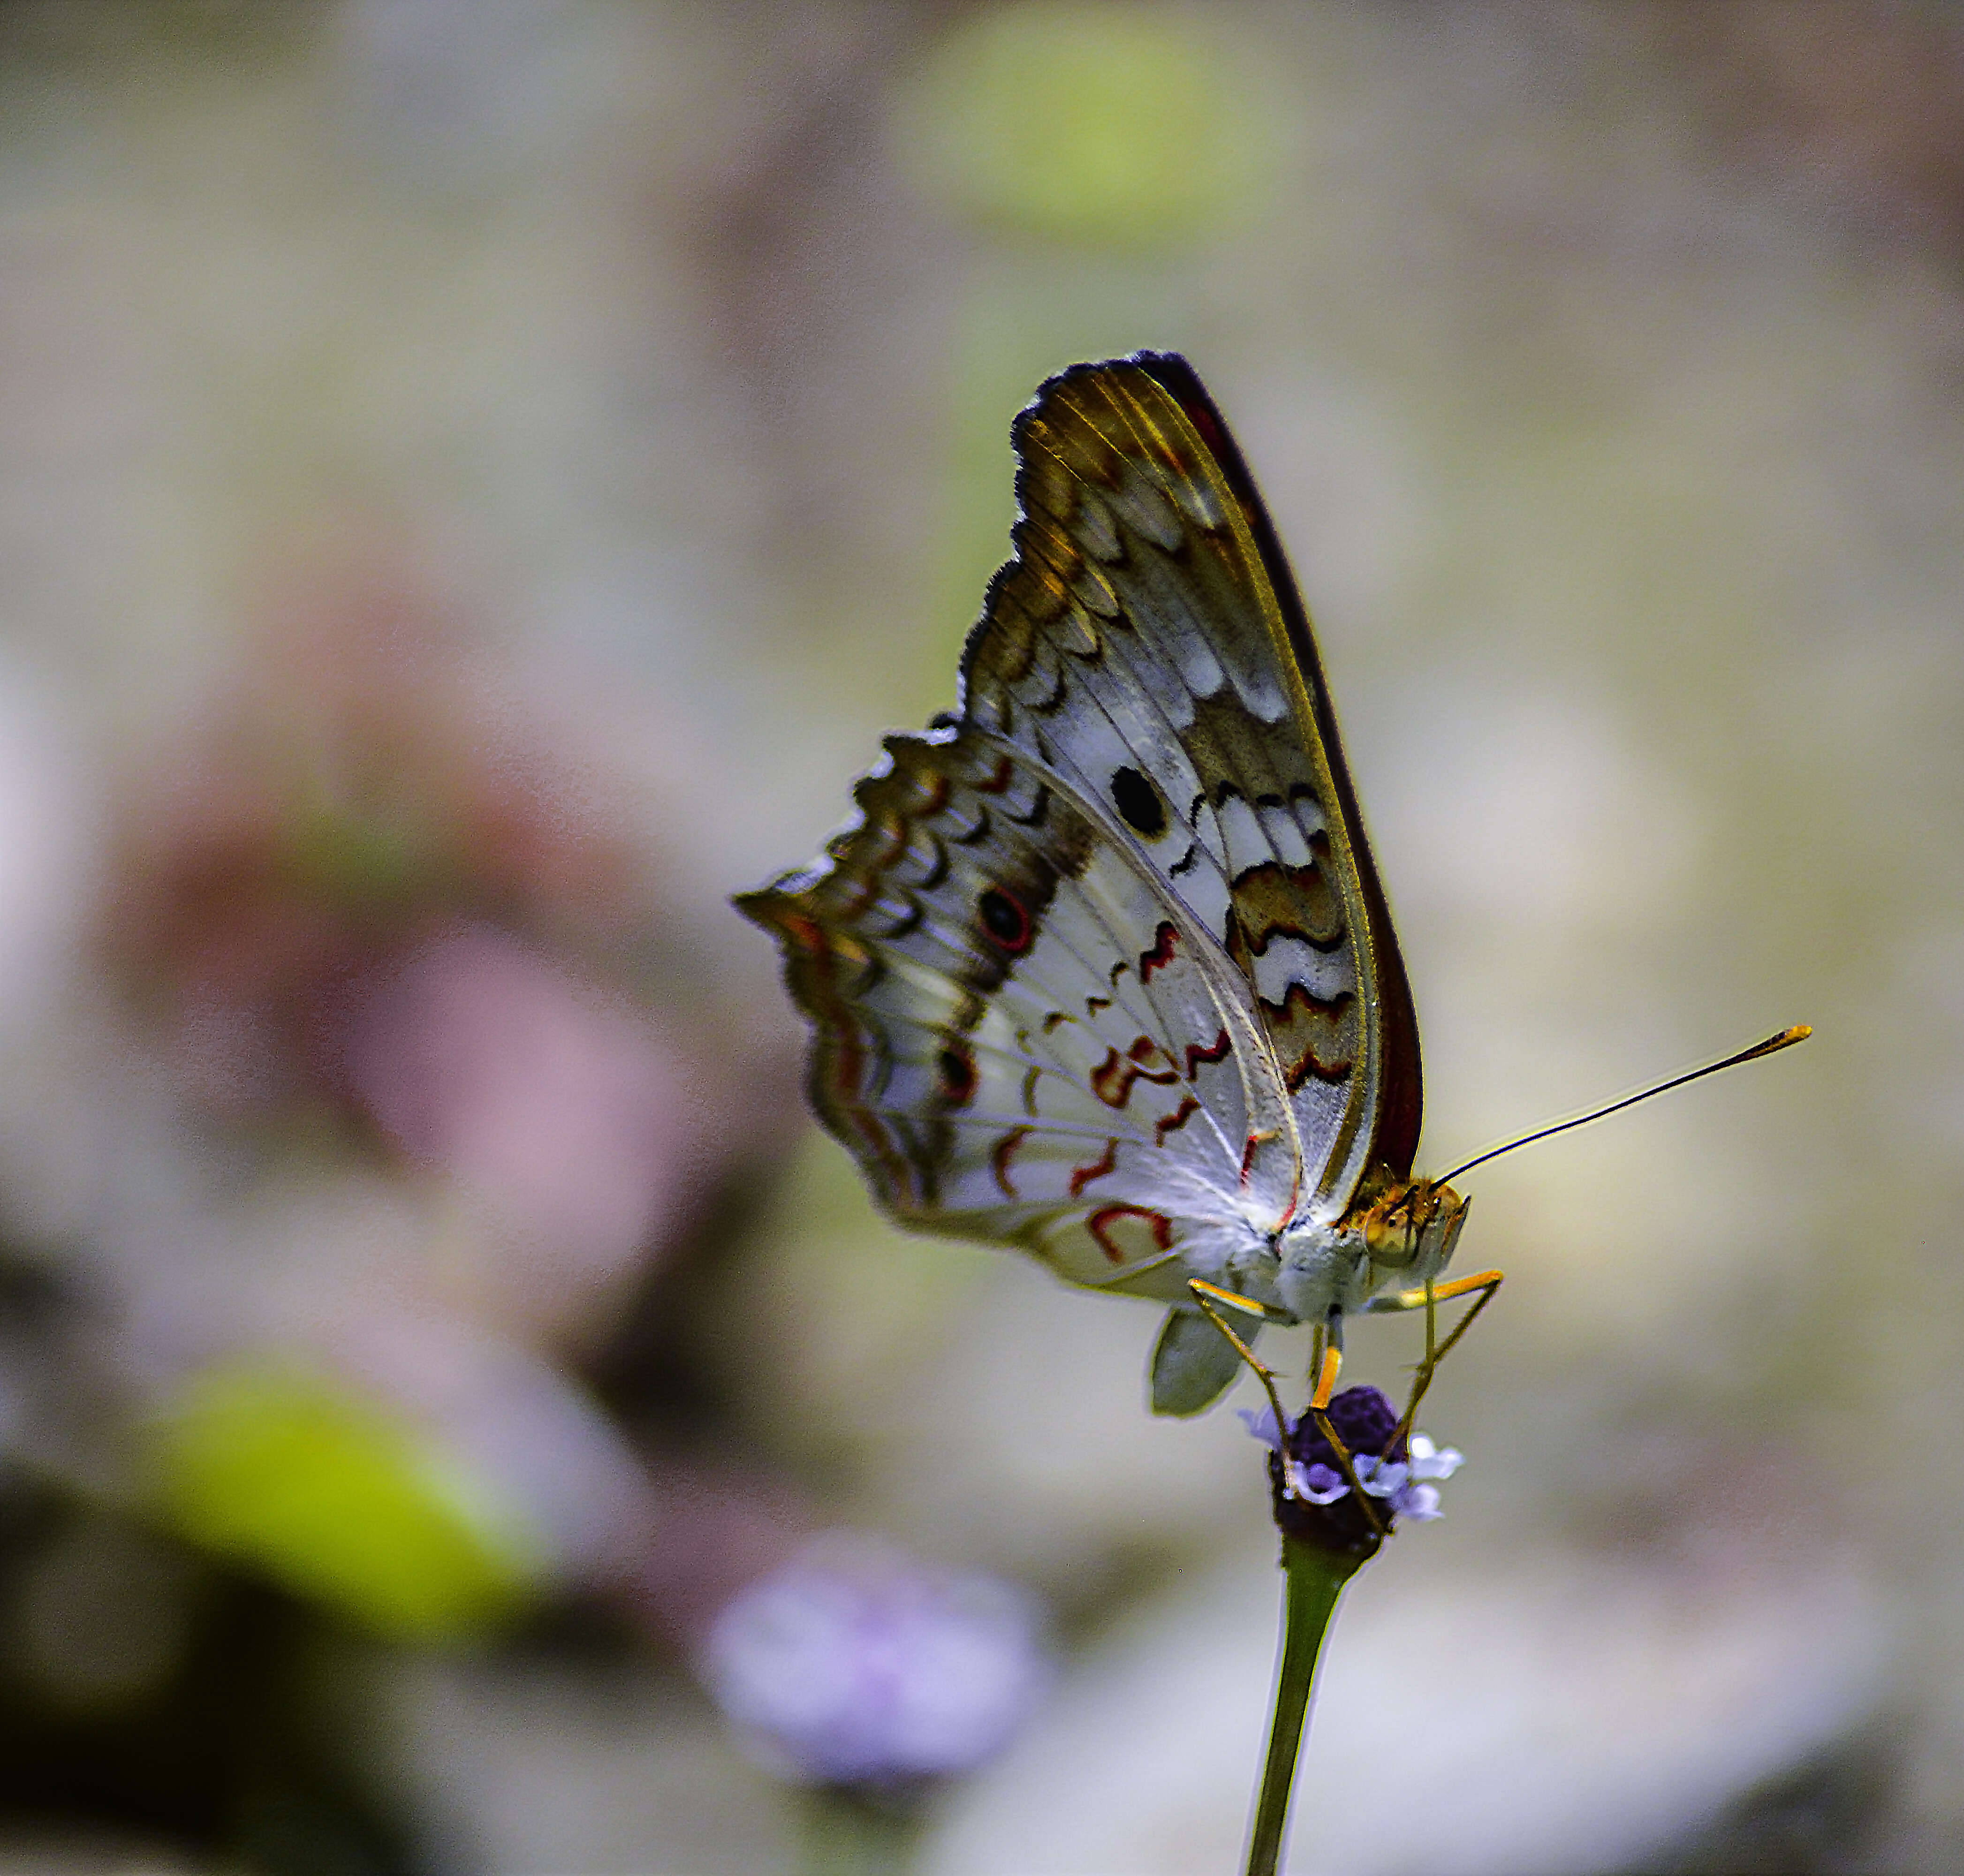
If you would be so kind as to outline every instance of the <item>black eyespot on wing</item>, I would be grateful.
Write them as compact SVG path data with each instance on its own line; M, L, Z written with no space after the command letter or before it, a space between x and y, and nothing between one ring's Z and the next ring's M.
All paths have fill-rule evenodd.
M965 1047L952 1044L941 1050L937 1063L944 1095L952 1107L966 1106L973 1099L977 1085L977 1073L974 1059Z
M1026 909L1011 895L996 887L990 887L980 895L977 909L984 931L997 945L1010 954L1019 954L1028 949L1034 936L1031 919Z
M1147 839L1157 839L1166 830L1167 813L1159 791L1148 777L1136 768L1123 765L1113 771L1110 784L1113 800L1124 819L1136 832Z

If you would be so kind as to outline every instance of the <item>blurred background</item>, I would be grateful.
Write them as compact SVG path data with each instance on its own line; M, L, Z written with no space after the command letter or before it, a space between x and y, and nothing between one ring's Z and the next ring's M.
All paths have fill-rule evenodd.
M1181 1876L1234 1867L1265 1722L1279 1595L1260 1453L1231 1416L1156 1423L1142 1403L1153 1310L1070 1291L1015 1258L894 1233L801 1107L801 1042L767 947L726 900L817 849L878 738L952 703L955 656L1011 520L1009 420L1049 371L1144 345L1187 351L1240 434L1312 608L1425 1025L1428 1168L1802 1020L1809 1047L1481 1169L1463 1261L1510 1279L1427 1403L1429 1430L1468 1455L1439 1523L1405 1533L1353 1587L1330 1653L1293 1832L1301 1876L1951 1871L1964 1865L1964 27L1945 4L900 4L898 0L14 4L0 37L0 1871L532 1876L912 1868L948 1876ZM1395 1391L1410 1334L1365 1327L1354 1366Z

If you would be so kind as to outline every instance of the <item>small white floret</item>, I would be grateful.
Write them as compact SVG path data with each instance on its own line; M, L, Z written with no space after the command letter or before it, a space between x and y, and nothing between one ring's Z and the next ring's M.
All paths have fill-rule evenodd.
M1410 1441L1410 1475L1415 1480L1444 1479L1451 1477L1463 1462L1463 1457L1455 1448L1436 1449L1429 1438L1423 1435L1414 1435Z

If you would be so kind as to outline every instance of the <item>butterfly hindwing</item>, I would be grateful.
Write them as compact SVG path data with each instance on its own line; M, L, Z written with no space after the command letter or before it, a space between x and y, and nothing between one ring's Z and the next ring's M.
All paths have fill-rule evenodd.
M1215 960L1187 912L1068 783L1020 750L967 729L888 739L886 762L855 791L861 821L833 842L826 864L739 902L785 942L792 993L817 1028L809 1092L826 1125L853 1150L884 1204L910 1226L1022 1244L1074 1281L1183 1298L1186 1272L1220 1268L1208 1227L1240 1202L1246 1136L1279 1129L1284 1118L1244 987Z

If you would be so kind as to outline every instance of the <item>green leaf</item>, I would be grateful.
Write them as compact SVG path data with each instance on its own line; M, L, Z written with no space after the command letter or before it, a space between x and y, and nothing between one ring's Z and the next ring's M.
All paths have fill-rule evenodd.
M528 1539L520 1512L484 1478L398 1416L342 1383L299 1368L229 1364L201 1371L190 1378L151 1426L160 1509L185 1538L385 1635L419 1642L460 1637L496 1624L519 1606L539 1575L541 1547Z

